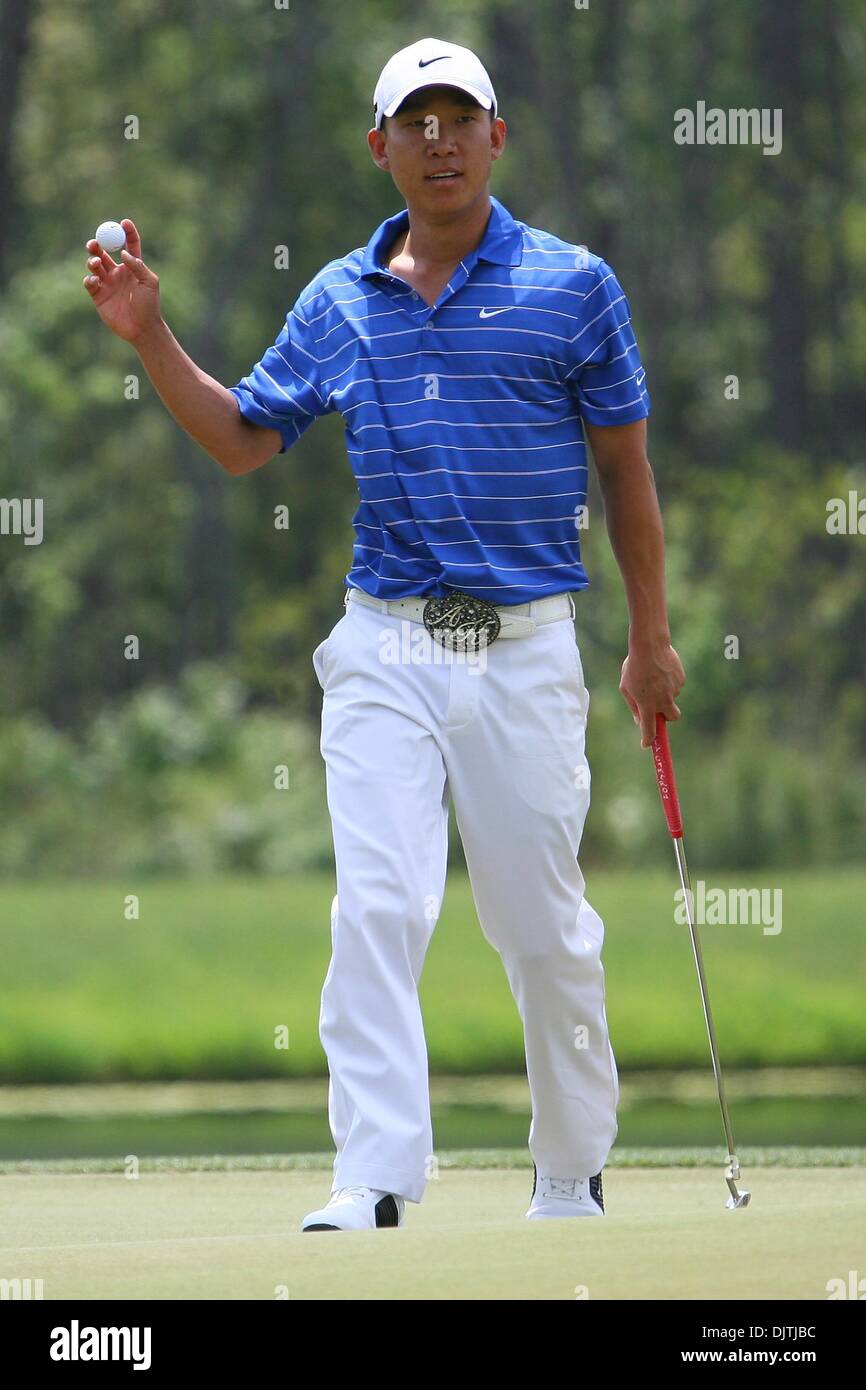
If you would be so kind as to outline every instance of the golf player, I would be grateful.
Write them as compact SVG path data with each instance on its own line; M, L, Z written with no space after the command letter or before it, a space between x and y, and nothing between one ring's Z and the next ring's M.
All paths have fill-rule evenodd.
M574 593L588 586L578 547L586 503L588 441L598 470L610 540L623 577L631 620L620 688L648 749L658 712L675 721L684 672L670 639L665 600L663 530L645 441L649 396L625 294L610 264L586 249L518 220L488 191L492 165L505 151L506 129L489 76L475 53L454 44L427 37L392 56L376 83L368 145L375 166L389 173L406 207L379 225L366 245L328 262L299 295L275 343L230 391L206 375L185 354L158 313L158 279L143 262L137 229L126 219L127 246L119 267L92 242L87 287L108 326L133 343L165 404L183 427L234 477L290 449L317 417L339 410L359 499L342 616L312 656L323 699L321 735L338 886L330 914L332 954L321 998L320 1034L330 1071L329 1118L336 1151L330 1200L302 1221L303 1231L402 1226L407 1202L419 1203L435 1169L426 1048L417 987L445 889L449 810L456 815L481 930L500 955L522 1020L532 1111L529 1142L535 1173L528 1218L602 1216L602 1171L617 1132L618 1077L605 1015L602 920L587 900L578 854L590 796L585 734L589 702L576 635Z

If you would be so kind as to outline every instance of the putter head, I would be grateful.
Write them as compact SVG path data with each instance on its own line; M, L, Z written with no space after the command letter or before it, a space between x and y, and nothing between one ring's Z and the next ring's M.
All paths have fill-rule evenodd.
M750 1204L751 1196L751 1192L747 1190L737 1191L736 1187L730 1184L731 1188L731 1194L726 1201L726 1208L731 1209L735 1209L745 1207Z
M740 1168L737 1156L731 1152L728 1156L728 1165L725 1175L726 1182L731 1194L726 1202L726 1208L731 1209L746 1207L750 1203L751 1193L747 1190L739 1191L735 1183L740 1177Z

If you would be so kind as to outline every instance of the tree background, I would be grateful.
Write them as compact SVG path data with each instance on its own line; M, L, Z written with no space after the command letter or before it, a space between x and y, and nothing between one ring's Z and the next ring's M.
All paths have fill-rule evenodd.
M83 287L87 241L101 220L131 216L141 228L144 258L160 276L164 317L193 360L227 386L238 381L276 338L289 306L323 263L362 244L403 202L366 150L375 78L392 51L430 32L475 48L490 71L510 136L491 189L516 217L588 247L612 262L629 296L652 399L648 442L666 526L671 627L688 676L672 738L694 861L739 867L859 862L866 848L863 534L829 535L827 501L865 492L863 382L866 359L866 208L863 200L866 25L860 0L673 0L662 7L633 0L419 1L411 9L392 0L295 0L285 9L257 0L42 4L0 1L0 497L45 499L42 544L0 534L0 873L31 876L235 869L278 874L332 862L317 725L321 695L309 657L340 614L356 495L337 416L322 420L290 451L247 477L230 479L169 418L132 349L104 330ZM577 600L577 633L592 699L588 743L595 790L583 848L588 863L640 863L665 840L651 767L617 687L627 634L626 606L594 478L582 551L592 585ZM706 105L783 110L783 152L769 157L757 146L676 145L674 111ZM290 793L274 791L276 763L290 767ZM274 529L274 507L290 507L289 531ZM126 635L140 637L140 660L125 659ZM279 246L288 247L289 269L274 268Z

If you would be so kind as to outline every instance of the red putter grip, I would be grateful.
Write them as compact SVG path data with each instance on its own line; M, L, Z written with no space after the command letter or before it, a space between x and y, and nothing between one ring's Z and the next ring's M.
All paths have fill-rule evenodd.
M656 713L656 736L651 745L655 769L661 800L671 838L682 838L683 834L682 818L677 793L673 766L664 714Z

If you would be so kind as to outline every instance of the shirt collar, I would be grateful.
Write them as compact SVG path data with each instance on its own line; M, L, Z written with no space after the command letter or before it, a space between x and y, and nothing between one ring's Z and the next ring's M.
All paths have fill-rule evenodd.
M508 211L496 198L491 196L491 211L485 232L479 245L472 254L476 260L484 260L499 264L514 266L521 264L523 239L520 227ZM364 251L361 270L361 278L368 278L384 272L383 256L398 234L407 226L409 219L408 209L404 209L384 221L373 234Z

